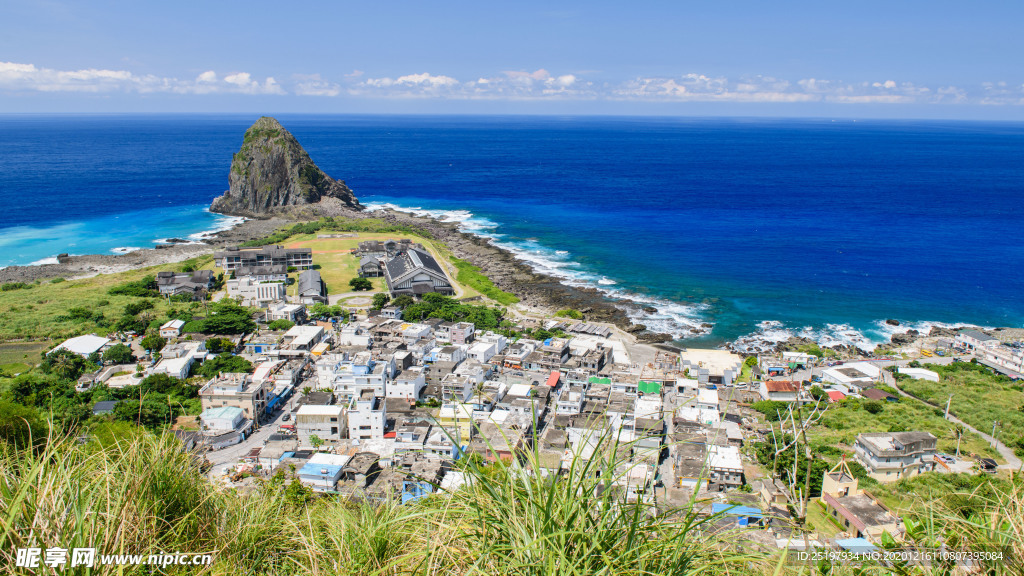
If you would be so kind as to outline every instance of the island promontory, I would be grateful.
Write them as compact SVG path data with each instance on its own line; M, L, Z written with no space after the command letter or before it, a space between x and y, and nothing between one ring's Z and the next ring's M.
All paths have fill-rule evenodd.
M287 211L292 207L331 202L355 210L363 209L354 194L343 181L333 179L319 168L292 134L272 117L260 117L245 133L241 149L233 156L229 177L229 190L212 202L211 211L226 214L256 217Z

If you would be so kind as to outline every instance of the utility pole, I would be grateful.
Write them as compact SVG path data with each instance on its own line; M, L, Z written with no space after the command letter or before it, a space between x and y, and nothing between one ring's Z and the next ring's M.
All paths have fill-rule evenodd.
M949 394L949 400L948 398L944 418L948 420L951 401L953 394Z

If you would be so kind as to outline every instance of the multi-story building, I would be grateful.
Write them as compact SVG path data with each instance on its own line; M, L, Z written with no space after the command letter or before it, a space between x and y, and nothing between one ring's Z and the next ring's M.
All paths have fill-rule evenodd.
M865 433L858 435L854 447L855 457L865 468L870 476L881 482L891 482L910 476L933 470L935 466L934 459L937 443L936 437L928 432L899 432L895 433Z
M243 373L223 373L212 379L200 389L199 394L203 410L227 406L233 406L241 409L245 418L259 422L265 410L271 385L266 382L255 382L251 375Z
M309 269L312 265L312 248L296 248L288 249L278 245L257 247L229 247L222 251L215 251L214 256L215 264L227 271L234 271L239 267L255 267L280 266L293 267L300 270Z
M474 324L467 322L459 322L452 325L449 330L450 342L455 345L463 345L471 343L473 341L475 328Z
M372 390L365 390L357 397L352 399L347 415L349 439L371 439L378 440L383 438L386 421L386 414L385 403L382 399L375 396Z
M375 396L384 397L389 383L394 374L394 359L374 360L369 352L361 352L350 359L344 354L325 354L316 364L316 369L319 389L331 389L345 404L364 390L371 389Z
M302 446L311 446L311 438L315 436L321 440L328 441L340 440L345 428L345 421L343 407L338 405L315 405L305 404L300 407L295 415L295 430Z
M545 340L530 354L525 359L524 367L531 370L536 370L547 371L558 370L564 363L568 361L571 352L568 340L563 338L550 338Z
M184 294L196 299L201 299L214 286L214 274L212 270L196 270L191 272L176 273L171 271L158 272L156 276L157 287L161 295L165 296L180 295Z
M269 282L257 280L250 276L231 279L226 282L227 294L229 298L241 298L243 306L267 307L272 303L284 301L286 297L286 285L282 282Z

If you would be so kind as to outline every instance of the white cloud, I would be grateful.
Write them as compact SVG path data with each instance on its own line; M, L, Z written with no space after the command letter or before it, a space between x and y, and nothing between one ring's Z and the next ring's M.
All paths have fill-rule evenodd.
M368 77L361 69L332 78L314 74L293 74L283 87L272 75L261 79L245 71L218 72L208 69L189 79L135 73L129 70L96 68L62 70L39 67L29 63L0 62L0 93L29 94L35 92L123 93L149 94L164 93L187 95L226 94L270 95L281 94L326 97L356 96L370 98L429 98L459 100L590 100L684 102L785 103L815 102L852 104L1024 105L1024 86L1017 82L993 81L970 87L943 85L926 86L893 78L860 80L853 82L836 79L809 78L790 80L761 75L734 78L697 72L668 76L639 77L626 81L605 80L598 82L587 79L602 73L598 71L549 72L545 67L528 70L509 70L462 80L450 75L422 72L393 76Z
M317 73L312 75L300 75L294 76L297 82L293 90L295 94L306 96L326 96L331 97L338 96L342 90L340 85L325 80Z
M148 75L138 75L126 70L95 69L63 70L36 67L35 65L0 61L0 90L19 92L86 92L96 93L117 92L156 93L160 92L184 94L234 93L253 94L285 94L284 90L273 77L268 77L262 82L254 80L248 72L231 73L221 81L213 70L202 72L193 80L180 80L176 78Z

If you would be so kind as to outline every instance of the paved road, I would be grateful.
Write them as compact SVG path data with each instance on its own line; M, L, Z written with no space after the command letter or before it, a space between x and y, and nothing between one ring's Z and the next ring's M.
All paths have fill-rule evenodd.
M253 433L241 443L218 450L207 452L206 457L212 466L209 474L214 477L222 475L226 467L233 467L241 457L245 456L253 448L262 447L270 436L277 431L284 414L291 413L291 406L297 395L291 399L286 410L276 412L271 419L263 423L260 429Z

